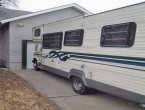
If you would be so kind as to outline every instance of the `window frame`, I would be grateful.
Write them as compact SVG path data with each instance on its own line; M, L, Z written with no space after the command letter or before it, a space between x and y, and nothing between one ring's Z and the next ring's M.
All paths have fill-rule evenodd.
M57 50L61 50L62 46L63 33L64 32L52 32L54 33L49 33L43 34L42 47L44 49L48 49ZM46 47L48 48L44 47L44 36L47 35L52 35L52 34L56 35L54 34L60 34L60 38L59 47L58 48Z
M63 46L70 46L81 47L83 43L84 33L84 29L74 29L76 30L71 30L65 31L64 40L63 44L65 45ZM66 44L65 42L67 34L67 33L71 32L75 32L76 31L80 31L80 37L79 35L80 39L79 37L80 40L78 44L79 45L71 44Z
M122 48L120 47L125 48L129 48L133 46L135 41L135 37L136 33L137 25L135 22L126 22L128 23L124 23L109 25L103 26L101 32L100 46L103 47L119 47ZM119 26L118 27L122 25L127 25L126 35L127 33L126 38L126 45L106 45L102 44L105 43L102 41L104 41L106 36L105 36L107 32L106 31L105 35L103 35L104 33L103 32L105 27L112 27L110 26L114 27L117 26L115 27ZM117 31L116 32L117 34Z
M41 28L38 28L34 30L34 37L40 37L41 35ZM39 35L37 35L36 31L38 31L39 29Z

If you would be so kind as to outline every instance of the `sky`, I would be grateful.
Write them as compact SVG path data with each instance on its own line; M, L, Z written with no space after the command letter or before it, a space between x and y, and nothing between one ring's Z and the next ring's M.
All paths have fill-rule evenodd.
M83 7L89 11L93 13L97 13L113 9L121 7L126 6L137 3L144 2L145 0L19 0L19 8L16 9L22 10L31 11L33 12L47 9L59 6L68 4L72 3L76 3Z

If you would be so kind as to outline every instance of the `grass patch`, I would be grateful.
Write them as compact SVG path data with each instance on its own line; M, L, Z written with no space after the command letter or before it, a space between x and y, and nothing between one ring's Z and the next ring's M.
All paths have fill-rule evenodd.
M0 69L0 110L60 110L60 108L53 102L49 100L48 99L48 98L43 96L39 93L27 82L23 79L18 76L14 73L4 69Z

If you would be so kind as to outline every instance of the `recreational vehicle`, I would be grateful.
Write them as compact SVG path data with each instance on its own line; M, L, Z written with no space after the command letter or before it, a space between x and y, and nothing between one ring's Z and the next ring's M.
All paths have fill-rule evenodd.
M84 94L87 92L88 88L92 88L101 91L124 98L130 100L140 103L145 103L145 3L141 3L121 8L87 16L82 16L64 20L42 25L40 28L37 27L33 29L33 40L41 41L41 48L37 50L34 54L33 62L35 70L39 70L40 69L50 71L50 72L67 78L71 80L73 89L76 93L80 94Z

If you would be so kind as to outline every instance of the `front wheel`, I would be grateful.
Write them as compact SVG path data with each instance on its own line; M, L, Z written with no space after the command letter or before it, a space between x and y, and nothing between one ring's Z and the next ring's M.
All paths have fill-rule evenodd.
M40 71L40 67L39 69L38 64L37 62L33 64L34 66L34 70L39 71Z
M85 85L83 81L81 81L83 80L77 77L73 77L72 80L72 87L74 91L78 94L82 95L87 93L88 89Z

